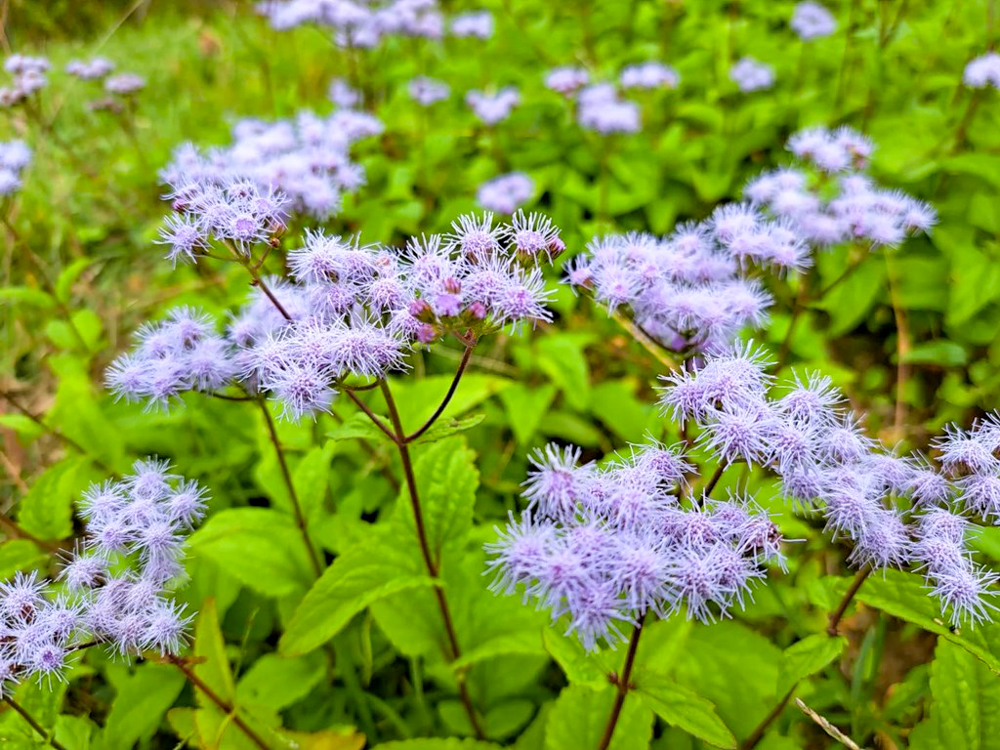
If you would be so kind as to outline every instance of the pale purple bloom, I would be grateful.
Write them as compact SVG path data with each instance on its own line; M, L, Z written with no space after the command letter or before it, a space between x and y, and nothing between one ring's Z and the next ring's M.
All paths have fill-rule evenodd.
M527 175L519 172L515 172L497 177L482 184L477 190L477 202L485 208L501 214L512 214L522 205L530 199L534 191L534 181Z
M572 66L565 66L552 69L545 74L544 81L545 87L558 93L568 96L574 93L590 83L590 74L586 69Z
M131 96L146 87L146 79L139 75L128 73L124 73L106 77L104 84L105 91L111 94L123 96Z
M732 66L729 72L729 77L739 88L742 93L749 93L769 89L774 86L775 78L774 68L770 65L760 62L751 57L743 57Z
M802 40L807 41L832 35L837 30L837 22L832 13L824 6L816 2L807 1L798 3L795 7L790 22L790 27Z
M971 60L965 67L962 80L965 85L971 88L981 89L989 87L1000 89L1000 53L990 51Z
M68 74L73 75L83 80L90 81L101 79L111 73L115 67L114 63L107 59L102 57L95 57L88 60L74 60L67 64L65 69Z
M506 87L494 93L490 93L474 90L467 92L465 99L467 105L480 120L487 125L492 126L508 118L515 107L520 104L520 93L515 87Z
M409 94L412 99L422 106L428 107L437 102L445 100L450 96L450 88L446 83L430 78L422 76L418 76L411 80L408 87Z
M357 106L361 101L361 93L351 86L343 78L334 78L331 82L328 91L328 96L331 101L340 108L351 109Z
M650 90L663 88L674 89L679 85L680 77L673 68L657 61L648 61L646 62L623 67L619 76L619 81L622 89L643 89Z
M463 13L453 17L450 26L451 34L456 37L471 37L485 40L493 36L494 28L493 14L486 10Z

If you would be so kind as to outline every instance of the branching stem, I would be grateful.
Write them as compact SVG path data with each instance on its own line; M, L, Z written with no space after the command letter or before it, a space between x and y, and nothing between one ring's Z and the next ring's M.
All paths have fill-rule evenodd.
M609 747L628 691L634 687L631 683L631 675L642 630L642 621L641 617L633 629L625 659L621 672L615 676L616 696L603 734L597 750L605 750Z

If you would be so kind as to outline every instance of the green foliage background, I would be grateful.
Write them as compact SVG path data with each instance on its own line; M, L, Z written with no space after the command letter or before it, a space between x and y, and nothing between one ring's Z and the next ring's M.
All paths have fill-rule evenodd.
M589 655L531 608L485 591L483 546L517 503L528 452L551 438L580 444L595 459L651 434L670 438L652 389L663 367L602 312L555 283L557 320L521 337L496 336L479 350L443 425L414 446L416 470L441 581L426 575L393 447L344 400L318 422L278 426L311 539L329 565L318 577L310 566L260 409L191 396L168 414L145 414L102 393L101 372L138 324L182 303L221 314L248 293L241 269L168 268L153 242L165 211L156 174L178 143L223 144L240 116L287 117L303 106L325 111L329 78L351 74L350 59L314 27L276 33L242 3L6 3L5 38L14 51L46 53L55 68L42 100L45 129L12 111L2 112L3 138L22 137L36 150L21 196L4 204L1 383L39 422L11 408L0 416L4 458L3 509L25 534L8 533L0 548L0 579L22 570L54 571L53 551L79 532L72 505L86 485L150 453L165 457L212 489L210 517L191 538L184 600L198 613L190 668L230 708L227 712L169 663L118 663L92 650L54 690L27 683L14 696L68 750L141 747L253 747L238 718L273 747L479 750L505 743L523 750L596 747L615 692L608 680L624 654ZM703 218L759 171L788 162L781 145L800 126L847 122L870 133L878 145L872 171L877 179L934 203L942 219L929 238L913 239L897 252L866 256L848 280L811 305L789 339L796 367L832 374L875 435L919 449L944 425L996 408L1000 368L1000 103L993 89L976 96L959 85L964 63L996 42L998 12L991 1L849 0L829 5L842 24L837 35L803 46L788 30L789 2L484 2L498 20L492 41L394 39L356 62L386 134L357 146L369 182L328 226L376 243L445 230L457 214L474 209L475 186L504 171L525 170L537 183L531 207L553 217L572 256L603 230L669 232L676 222ZM866 583L840 637L825 636L826 619L849 583L844 550L825 541L815 521L795 517L766 480L753 475L723 480L749 482L796 545L788 574L775 574L738 618L707 627L678 618L649 625L612 748L737 747L777 708L758 748L833 747L817 725L783 697L797 696L864 746L985 750L1000 746L1000 625L951 632L915 576L898 572ZM542 87L542 73L554 64L585 63L598 79L644 59L662 59L681 72L681 88L646 96L641 135L600 139L573 126L571 106ZM58 72L69 59L98 52L149 78L130 131L112 114L87 108L95 90ZM461 350L444 344L415 356L414 373L391 379L404 427L414 429L428 417L448 386ZM460 99L467 88L521 86L523 104L493 133L478 126ZM779 84L772 92L741 97L726 77L730 62L746 53L776 65ZM454 96L425 112L408 99L404 86L417 73L447 80ZM46 744L16 712L0 710L0 739L12 749ZM449 655L435 601L435 585L448 592L462 653ZM789 284L764 337L776 350L785 338L796 287ZM853 260L844 246L818 258L817 289L834 281ZM489 742L454 739L473 733L459 697L468 689ZM1000 557L1000 535L987 528L977 543L984 561Z

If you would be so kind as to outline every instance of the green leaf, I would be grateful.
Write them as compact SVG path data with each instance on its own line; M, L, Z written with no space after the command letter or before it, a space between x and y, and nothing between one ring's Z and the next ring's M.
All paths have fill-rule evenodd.
M148 663L137 665L134 672L116 685L116 696L111 706L102 735L102 746L108 750L128 750L141 741L148 741L156 731L166 711L174 703L184 686L186 680L179 670L171 666Z
M648 418L650 409L642 404L634 395L635 384L625 380L612 380L601 383L592 390L591 410L595 416L620 438L627 442L637 442L641 441L647 429Z
M593 336L576 334L556 334L542 337L536 342L537 362L538 366L562 392L567 404L577 411L585 411L591 403L591 392L589 367L583 351L593 340Z
M739 740L751 733L776 702L775 688L783 653L764 636L736 621L726 620L709 626L697 625L693 627L677 657L672 676L680 684L715 704L718 714ZM740 675L739 689L733 689L732 675Z
M32 440L45 433L45 428L36 422L21 414L2 414L0 417L0 427L13 430L27 440Z
M779 671L776 695L782 696L800 681L820 671L840 656L847 644L846 638L840 637L833 637L823 634L813 634L785 649Z
M946 340L937 340L920 343L905 353L902 358L903 363L918 364L929 364L941 367L958 367L966 364L968 360L968 353L961 344Z
M237 698L241 704L261 704L275 711L280 711L296 703L306 697L325 676L325 659L322 654L317 652L307 656L288 658L273 654L266 654L256 660L246 674L241 678L236 691Z
M384 743L374 746L379 750L499 750L500 746L493 743L469 739L447 738L422 738L409 740Z
M35 481L27 494L21 501L18 516L18 521L23 529L38 538L49 540L61 539L69 536L72 532L72 509L74 497L82 490L80 479L85 478L83 472L88 462L84 457L73 456L64 459L45 470Z
M291 516L273 509L252 507L224 509L210 517L208 521L190 537L189 546L195 554L209 559L247 586L267 596L283 596L305 590L312 579L304 541Z
M600 688L583 685L570 685L563 689L549 715L546 729L545 750L567 750L571 748L597 748L609 719L616 692L607 684ZM652 736L653 713L633 694L626 696L609 746L610 750L647 750Z
M1000 675L1000 651L984 636L985 626L957 634L953 632L943 622L938 600L929 596L921 578L915 574L887 569L883 576L869 578L857 593L855 598L867 605L913 623L959 646L981 660L995 673Z
M87 750L91 747L93 735L98 731L97 725L87 717L63 714L57 717L55 728L55 739L68 750Z
M439 418L430 429L418 438L413 444L419 444L439 441L456 434L470 429L481 423L485 418L486 414L479 414L460 419L451 419Z
M13 577L16 572L29 570L43 564L49 559L49 555L39 548L32 542L26 539L9 539L0 544L0 581L4 581Z
M874 255L862 261L860 267L828 293L822 301L822 307L831 314L830 336L839 336L853 329L864 320L886 286L886 265L881 257Z
M388 540L387 535L374 530L364 543L348 550L335 561L305 595L280 641L280 653L291 656L308 653L332 638L358 613L376 601L397 592L433 585L433 580L413 564L408 556L402 556Z
M644 704L669 724L676 726L714 746L722 748L736 748L736 740L732 733L718 715L713 704L665 676L654 672L640 671L636 677L637 694Z
M65 303L70 299L73 284L87 268L95 262L94 258L84 257L76 260L65 267L58 275L55 285L55 292L56 298Z
M44 291L22 286L12 286L10 287L0 287L0 303L13 304L24 304L49 309L55 306L55 299L50 295Z
M909 750L1000 750L1000 682L990 669L967 651L946 640L938 640L930 678L932 698L929 718L922 722L910 735Z
M317 517L321 510L327 493L330 469L330 465L336 445L332 440L324 446L317 446L309 450L296 466L293 472L293 485L304 517L309 520Z
M197 661L191 668L197 677L209 687L216 695L224 700L231 702L235 699L235 686L231 669L228 659L214 601L210 600L203 603L198 615L195 628L194 655ZM211 699L200 690L196 690L199 705L206 707L215 705Z
M354 414L341 425L326 434L332 440L363 439L371 442L388 441L387 435L374 424L368 416L363 413L359 412ZM387 429L392 429L387 419L380 418Z
M588 653L576 638L564 635L552 627L545 627L542 632L543 642L546 650L558 664L571 684L581 684L599 687L607 684L608 675L616 669L600 662L598 655Z
M391 387L405 433L409 434L420 428L433 414L443 399L453 380L453 375L440 375L409 381L394 380ZM512 381L497 376L474 373L465 373L458 387L441 416L445 418L454 418L460 416L511 385Z
M528 445L536 432L541 421L555 397L557 389L552 383L534 387L519 383L501 392L500 399L507 416L508 423L518 443L522 446Z

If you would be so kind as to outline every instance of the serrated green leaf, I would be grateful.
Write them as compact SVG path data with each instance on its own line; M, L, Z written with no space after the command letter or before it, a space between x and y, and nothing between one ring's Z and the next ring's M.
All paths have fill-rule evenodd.
M427 376L416 381L393 381L391 387L398 408L400 419L406 434L411 434L422 426L434 413L443 399L453 380L453 375ZM458 417L510 386L513 381L496 376L477 373L465 373L441 417L445 419Z
M44 563L49 559L49 555L28 539L9 539L0 544L0 581L4 581L13 577L16 572L29 570Z
M682 650L678 653L672 676L676 681L714 704L718 714L739 740L749 735L773 706L777 698L775 689L782 652L762 635L738 622L728 620L710 625L695 625L689 633ZM732 677L735 673L740 675L740 685L738 691L733 689Z
M442 418L436 421L434 425L411 444L420 444L438 441L475 427L485 419L485 414L479 414L460 419L446 419Z
M283 654L290 656L308 653L336 635L356 614L380 599L397 592L433 585L433 580L413 564L410 557L399 553L384 534L373 531L368 540L348 550L329 567L307 593L296 609L293 617L280 641L280 649Z
M432 556L437 559L446 545L457 545L462 543L472 525L473 511L479 478L475 463L475 455L462 438L454 437L430 445L419 452L414 463L414 468L426 533ZM401 490L392 522L394 532L402 545L415 547L418 539L409 492L405 486Z
M56 463L39 475L19 505L18 520L22 528L39 539L54 540L65 538L72 533L72 509L75 496L83 489L80 479L84 477L84 485L87 479L83 473L88 463L85 458L78 456L71 456Z
M261 704L274 711L280 711L296 703L308 695L313 688L325 677L325 659L320 651L305 656L289 658L274 654L267 654L257 659L240 680L235 691L240 705Z
M334 442L330 441L324 446L317 446L309 450L296 465L293 474L293 484L304 518L309 520L318 516L322 508L327 492L331 460L336 446Z
M172 705L184 687L185 679L182 673L174 667L150 663L145 663L137 666L133 674L128 675L124 681L116 685L117 694L112 704L101 736L102 746L110 750L128 750L142 740L149 740L155 732L168 708Z
M538 366L562 392L567 404L577 411L585 411L591 403L591 390L589 368L583 352L585 348L593 339L590 335L553 334L540 339L536 342L537 360Z
M598 656L587 652L576 638L564 635L549 626L542 631L542 638L546 650L559 665L570 684L583 684L597 687L607 684L609 674L615 671L613 667L600 661Z
M209 600L204 602L196 620L194 642L194 654L196 661L191 667L197 677L203 682L219 697L231 703L235 698L235 686L231 669L228 659L214 601ZM197 691L199 704L204 707L215 705L211 699L201 691Z
M887 569L882 576L868 578L855 597L867 605L913 623L963 648L985 663L995 673L1000 675L1000 652L984 635L984 626L955 634L944 624L938 600L930 596L921 578L915 574Z
M223 510L210 517L208 521L190 537L189 546L194 554L208 558L246 585L267 596L282 596L306 590L313 578L302 535L289 515L270 508L244 507Z
M663 675L648 671L641 671L635 676L637 694L644 704L671 725L676 726L716 747L723 748L736 748L736 740L732 733L716 712L715 707L712 703Z
M518 383L502 392L500 398L505 410L509 426L519 444L523 446L529 444L556 394L556 387L550 383L539 386L530 386Z
M910 750L1000 750L1000 681L985 665L969 652L946 640L938 640L930 678L932 697L929 718L920 724L912 734L909 745Z
M362 439L372 442L388 441L387 435L374 424L368 416L363 413L359 412L354 414L341 425L327 433L327 437L333 440ZM391 424L384 418L380 418L385 427L391 431Z
M545 750L566 750L570 748L597 748L608 721L616 692L609 684L599 688L577 684L563 688L549 715L546 729ZM608 750L647 750L652 736L653 714L635 695L626 695Z
M27 440L33 440L45 432L45 428L36 422L21 414L2 414L0 417L0 427L13 430Z
M846 638L840 637L833 637L823 634L814 634L799 641L785 649L779 672L776 694L782 696L798 682L820 671L840 656L847 644Z

